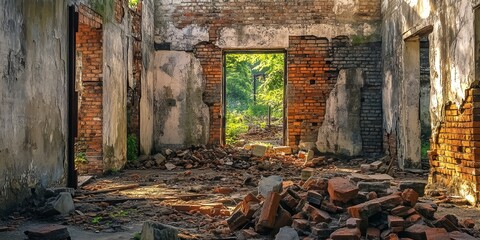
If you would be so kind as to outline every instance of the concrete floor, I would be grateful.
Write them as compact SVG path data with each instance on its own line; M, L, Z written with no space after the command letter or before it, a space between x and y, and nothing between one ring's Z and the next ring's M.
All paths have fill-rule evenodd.
M134 234L141 231L142 225L141 223L133 223L127 226L123 226L126 231L109 233L103 232L95 233L95 232L83 230L81 227L75 226L67 226L67 228L72 240L126 240L133 239ZM0 240L20 240L27 239L26 234L25 236L24 231L44 225L52 224L51 222L27 221L14 231L6 232L0 232Z

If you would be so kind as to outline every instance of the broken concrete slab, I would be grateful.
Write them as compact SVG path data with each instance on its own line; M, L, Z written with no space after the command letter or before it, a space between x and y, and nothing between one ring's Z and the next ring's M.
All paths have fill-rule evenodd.
M69 240L70 236L66 226L59 225L55 225L51 224L53 225L46 225L31 229L24 232L27 236L29 240Z
M278 147L274 147L273 150L276 154L283 154L288 155L292 154L292 148L289 146L276 146Z
M69 192L61 192L57 198L53 203L53 208L61 214L68 214L74 211L75 209L75 207L72 196Z
M266 153L268 148L267 146L261 145L255 144L257 145L252 145L252 155L257 157L261 157L265 156Z
M297 232L291 227L282 227L281 229L280 227L279 233L275 236L275 240L300 240L300 239Z
M141 240L160 240L158 239L167 240L181 240L178 236L178 230L171 226L166 225L151 221L146 221L143 225L141 233Z
M386 181L380 182L363 182L363 181L357 183L357 188L358 186L360 192L375 192L378 194L385 194L387 193L387 189L390 187L390 183Z
M269 193L273 191L274 192L281 193L283 188L283 184L282 186L283 181L282 177L277 175L273 175L268 177L267 177L260 180L258 184L258 191L263 197L267 197Z

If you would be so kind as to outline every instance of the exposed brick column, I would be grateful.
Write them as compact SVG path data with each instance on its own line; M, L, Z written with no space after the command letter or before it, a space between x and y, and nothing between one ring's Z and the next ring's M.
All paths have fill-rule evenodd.
M323 122L325 114L327 98L335 85L336 79L336 69L331 69L330 66L331 62L327 63L327 59L331 56L329 50L329 41L325 38L318 38L314 36L292 36L289 38L288 59L287 103L287 124L288 134L287 145L295 149L297 148L300 141L316 142L319 127ZM331 70L335 70L335 74L330 73Z
M76 140L76 153L85 153L88 161L88 165L78 165L79 172L98 173L103 171L103 152L102 137L103 115L102 101L103 89L103 49L102 45L103 33L101 16L96 13L84 5L80 5L79 10L79 29L76 35L76 47L78 58L81 62L82 69L81 74L77 74L79 83L76 90L78 92L79 100L78 125L78 134Z
M480 101L480 88L472 88L467 90L466 99L460 107L454 104L447 105L445 108L445 115L444 122L442 122L438 136L437 143L431 145L432 150L429 154L431 169L431 183L439 183L448 187L452 190L465 197L473 204L479 203L480 194L480 108L477 106Z
M213 144L217 145L220 144L222 124L222 91L222 50L211 43L207 42L204 42L196 45L194 52L195 56L199 59L203 69L203 74L205 78L205 90L203 98L204 103L209 107L210 117L209 144Z

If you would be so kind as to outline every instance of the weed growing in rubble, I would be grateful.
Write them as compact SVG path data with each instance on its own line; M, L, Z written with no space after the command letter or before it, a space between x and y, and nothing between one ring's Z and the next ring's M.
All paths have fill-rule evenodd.
M138 148L137 139L135 134L129 134L127 138L127 160L129 161L133 161L137 159L138 155Z
M92 224L99 224L103 218L104 217L98 216L94 217L92 220Z

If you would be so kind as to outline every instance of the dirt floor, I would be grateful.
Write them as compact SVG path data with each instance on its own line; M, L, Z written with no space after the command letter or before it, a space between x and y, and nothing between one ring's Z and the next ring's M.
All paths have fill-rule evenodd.
M140 232L142 223L151 220L178 228L183 239L237 239L236 233L229 230L226 220L240 201L249 193L257 194L257 185L260 179L273 175L282 176L285 186L302 183L301 172L305 167L305 159L279 154L268 154L264 157L252 157L245 152L232 149L191 149L174 152L160 165L146 168L147 163L141 164L130 164L130 169L94 178L76 191L74 199L76 211L68 216L41 219L31 212L35 211L26 207L1 220L0 226L7 226L0 234L0 239L24 239L23 231L32 226L45 223L57 223L69 226L72 239L133 239L136 233ZM354 172L359 172L361 164L373 162L378 159L365 159L361 158L349 159L325 158L325 163L320 166L312 166L314 176L346 176ZM446 202L439 204L437 215L452 213L461 218L471 218L477 220L476 229L480 228L480 212L478 208L471 207L459 201L454 204ZM410 173L394 171L395 179L390 182L393 187L401 180L419 180L426 181L428 173ZM203 159L207 152L214 153L218 152L224 158ZM175 168L170 170L166 169L169 162L174 163ZM196 155L194 161L183 161ZM259 239L270 239L274 236L263 236Z

